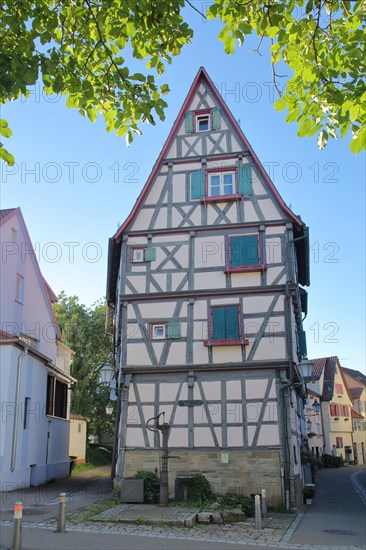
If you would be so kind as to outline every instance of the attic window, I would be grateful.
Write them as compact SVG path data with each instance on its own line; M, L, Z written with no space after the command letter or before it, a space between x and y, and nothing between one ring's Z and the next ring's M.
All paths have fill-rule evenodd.
M196 115L195 123L196 132L210 131L210 114L208 113L206 114L200 114Z

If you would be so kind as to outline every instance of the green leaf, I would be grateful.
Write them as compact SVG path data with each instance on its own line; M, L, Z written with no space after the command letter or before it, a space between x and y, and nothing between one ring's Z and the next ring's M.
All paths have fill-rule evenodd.
M225 53L229 54L233 54L235 50L235 44L234 37L231 35L225 40L224 45L224 49Z
M1 144L0 146L0 159L3 159L9 166L13 166L15 162L15 160L12 154L10 154Z
M328 133L324 130L323 130L319 133L317 141L318 147L321 151L326 145L328 140Z
M96 121L97 117L97 112L95 108L89 107L87 110L87 115L90 121L94 123Z
M358 154L361 150L365 150L366 148L366 127L363 127L354 138L350 143L350 147L351 151L355 154Z

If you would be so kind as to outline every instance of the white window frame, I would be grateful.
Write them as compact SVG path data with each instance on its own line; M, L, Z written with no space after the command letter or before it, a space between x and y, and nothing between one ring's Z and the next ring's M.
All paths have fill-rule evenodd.
M16 279L16 283L15 300L20 303L24 305L24 277L18 273L17 272Z
M151 339L154 340L165 340L167 337L167 325L164 323L152 323L151 326ZM163 329L161 335L157 334L157 331Z
M222 196L226 196L235 195L236 191L236 175L235 170L226 171L208 172L208 184L207 191L209 197ZM211 180L213 176L219 176L220 180L219 185L220 191L219 195L212 194L212 182ZM224 177L226 175L232 175L232 189L231 193L225 192L225 188Z
M134 263L143 263L145 260L145 249L142 247L140 248L136 247L138 248L133 248L131 251L131 262Z
M198 133L209 131L211 130L211 114L209 113L205 113L199 114L199 113L195 115L195 131ZM203 129L200 129L200 123L203 119L207 119L207 128Z

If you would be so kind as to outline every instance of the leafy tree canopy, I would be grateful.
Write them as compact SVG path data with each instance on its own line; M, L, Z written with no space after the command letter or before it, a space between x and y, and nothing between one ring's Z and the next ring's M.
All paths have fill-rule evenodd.
M110 390L99 383L99 372L102 366L106 364L113 365L113 347L109 337L105 332L106 305L104 301L99 301L90 309L81 304L76 296L68 297L63 291L58 298L58 303L54 304L54 312L62 334L62 342L75 352L71 367L71 375L78 381L71 394L71 410L89 418L88 431L99 436L103 433L113 434L114 424L111 416L106 415L105 409L109 400Z
M191 42L193 31L184 19L185 3L198 12L193 0L50 0L5 0L1 5L0 38L0 102L6 102L29 94L29 89L41 76L46 94L65 94L67 106L75 108L94 123L99 114L104 117L107 131L115 131L118 136L126 135L127 145L131 143L134 133L140 134L139 122L155 123L154 116L164 120L165 97L170 90L167 84L158 85L156 79L185 45ZM365 16L363 1L335 0L216 0L207 4L207 19L220 19L223 25L219 37L227 54L234 54L235 46L243 44L246 36L256 33L263 48L266 43L271 51L273 80L283 93L275 105L277 110L287 109L287 122L297 121L299 137L318 135L318 146L323 149L329 137L336 138L352 133L351 149L355 153L366 147L365 108L366 101L365 70L366 51L364 38ZM276 67L285 64L291 71L291 76L279 87ZM0 119L0 135L6 138L12 135L6 121ZM14 158L0 145L0 157L12 165ZM134 72L135 60L145 60L144 72Z

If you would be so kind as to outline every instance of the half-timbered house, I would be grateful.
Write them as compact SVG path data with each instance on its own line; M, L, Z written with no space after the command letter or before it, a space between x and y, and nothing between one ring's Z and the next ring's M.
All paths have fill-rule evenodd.
M159 433L147 430L147 421L163 412L165 421L170 424L169 447L174 458L169 461L170 496L174 493L175 477L201 471L219 492L255 493L265 488L272 504L286 502L294 507L301 483L301 447L304 428L302 417L304 388L298 366L305 353L302 317L307 308L307 295L302 286L309 285L308 232L306 225L285 204L205 70L200 68L157 161L131 213L110 241L107 293L110 325L114 333L120 398L116 483L140 470L152 470L159 465Z

